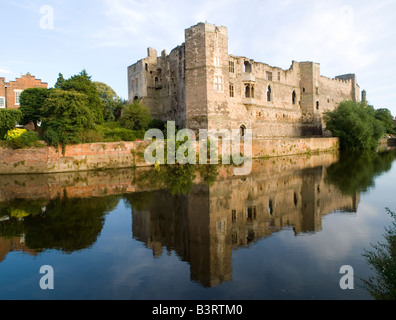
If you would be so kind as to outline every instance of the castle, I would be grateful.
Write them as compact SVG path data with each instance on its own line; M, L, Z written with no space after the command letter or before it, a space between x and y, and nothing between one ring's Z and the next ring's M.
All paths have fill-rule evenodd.
M224 130L240 129L242 134L247 129L252 129L254 139L314 136L324 134L323 112L332 110L344 99L360 101L360 89L354 74L344 74L333 79L320 75L320 63L293 61L291 67L287 70L261 63L245 57L230 55L228 51L228 32L226 27L204 23L200 23L185 30L185 42L171 51L169 56L164 49L159 57L156 50L148 47L148 56L128 67L128 89L129 101L140 100L150 111L154 118L166 121L175 121L178 128Z

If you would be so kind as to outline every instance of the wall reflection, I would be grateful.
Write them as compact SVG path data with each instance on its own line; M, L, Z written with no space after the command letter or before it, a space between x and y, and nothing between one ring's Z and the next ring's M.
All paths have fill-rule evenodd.
M374 177L389 169L395 154L386 154L364 159L341 158L336 154L320 154L322 155L288 157L255 161L251 175L245 177L233 176L233 168L225 166L216 168L199 168L184 170L184 175L177 170L164 168L159 170L144 169L38 175L1 176L0 195L0 263L5 260L8 253L18 251L35 256L46 250L57 250L68 253L89 248L95 244L103 229L106 215L114 209L122 198L131 204L132 226L131 234L133 238L145 244L153 253L153 257L159 257L166 252L174 251L184 261L189 262L191 279L205 287L213 287L232 279L232 255L234 250L249 246L285 228L290 228L295 235L319 232L322 228L322 217L336 211L356 213L361 192L371 185ZM183 186L189 186L187 194L179 193ZM175 172L182 175L180 184L175 177Z

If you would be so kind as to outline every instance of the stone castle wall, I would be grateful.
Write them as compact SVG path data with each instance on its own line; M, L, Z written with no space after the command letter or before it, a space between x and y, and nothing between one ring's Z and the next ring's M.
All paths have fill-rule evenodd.
M174 119L181 128L197 129L253 129L254 138L295 137L324 134L322 116L325 111L334 109L337 104L346 99L359 100L360 89L357 84L355 75L351 74L339 76L334 79L327 78L320 75L320 64L312 62L293 62L289 69L285 70L244 57L235 56L228 54L228 28L205 23L200 23L185 30L185 43L175 49L168 56L164 51L158 59L155 50L149 48L148 57L129 67L128 72L136 71L129 79L130 87L129 99L139 98L151 111L154 117L167 121ZM142 88L130 89L134 77L142 78ZM155 78L160 79L161 85L155 92L151 89ZM163 78L151 70L152 69L161 69ZM149 69L141 68L146 63ZM176 85L171 86L168 81Z

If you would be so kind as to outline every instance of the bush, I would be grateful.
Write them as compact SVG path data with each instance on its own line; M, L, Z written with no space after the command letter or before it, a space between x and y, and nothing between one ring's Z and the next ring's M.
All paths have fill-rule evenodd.
M22 113L20 110L8 109L0 109L0 140L4 139L5 134L10 130L11 130L20 122L22 117Z
M333 111L326 112L324 118L326 125L326 129L332 132L333 136L340 138L340 143L341 149L353 151L364 150L377 150L379 140L385 132L385 129L381 121L375 118L375 112L374 108L363 103L348 100L340 103L338 107Z
M38 133L34 131L28 131L24 129L15 129L9 131L6 136L6 140L9 146L13 148L14 149L18 149L30 147L42 147L45 145L42 143L38 141L40 141L40 137Z
M122 109L122 113L119 120L121 125L125 128L132 130L138 131L143 130L147 130L152 119L149 110L143 106L137 101L134 101L133 104L129 104Z

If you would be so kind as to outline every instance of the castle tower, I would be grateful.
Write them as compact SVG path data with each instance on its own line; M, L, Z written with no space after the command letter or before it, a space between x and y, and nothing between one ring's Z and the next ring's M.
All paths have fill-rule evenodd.
M204 23L199 23L197 25L185 30L185 55L186 59L185 72L186 98L186 127L195 130L208 128L211 114L217 111L218 106L226 103L226 99L225 95L228 91L228 33L226 28Z

